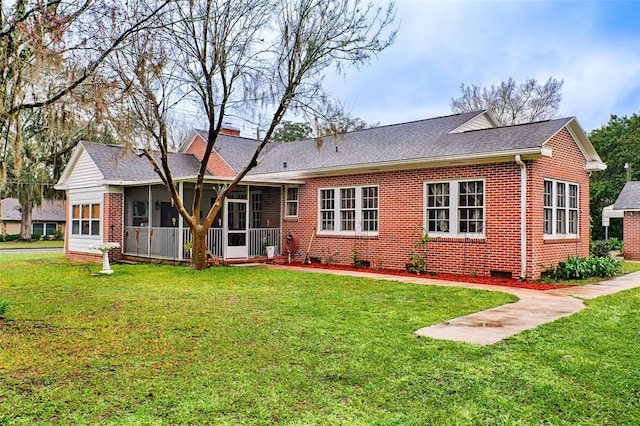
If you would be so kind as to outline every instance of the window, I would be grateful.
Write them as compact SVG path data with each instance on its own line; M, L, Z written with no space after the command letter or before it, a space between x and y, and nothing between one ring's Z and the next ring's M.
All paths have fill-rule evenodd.
M75 235L83 235L100 236L100 230L101 204L80 204L72 206L72 228L71 233Z
M378 233L378 186L367 186L365 187L350 187L319 189L319 232L353 234L357 232Z
M574 236L578 234L578 208L579 204L578 199L578 185L576 184L554 180L545 180L544 183L543 229L546 236Z
M56 233L57 227L57 223L35 223L35 221L32 225L32 234L36 234L44 236L50 236Z
M467 181L429 182L425 183L425 228L430 234L453 237L481 237L484 233L484 180L479 180Z
M133 226L145 226L149 223L148 214L148 201L133 201L132 207L133 209L132 216L133 222ZM156 202L156 209L158 205L158 202Z
M262 227L262 194L259 192L253 192L250 194L251 200L251 211L250 209L251 217L251 228L257 229Z
M299 191L297 187L286 187L286 194L285 217L298 217L298 197Z

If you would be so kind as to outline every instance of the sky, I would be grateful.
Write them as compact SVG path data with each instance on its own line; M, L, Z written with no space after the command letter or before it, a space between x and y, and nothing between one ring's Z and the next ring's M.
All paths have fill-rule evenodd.
M588 132L606 125L611 115L626 116L640 112L640 0L581 1L577 0L550 1L396 0L396 23L398 30L396 42L368 64L356 69L348 69L345 75L326 74L325 85L340 101L348 113L369 123L392 124L451 114L450 99L460 96L460 84L492 85L511 78L519 82L532 77L543 83L550 77L564 81L562 92L563 96L558 115L562 117L575 116L584 130Z

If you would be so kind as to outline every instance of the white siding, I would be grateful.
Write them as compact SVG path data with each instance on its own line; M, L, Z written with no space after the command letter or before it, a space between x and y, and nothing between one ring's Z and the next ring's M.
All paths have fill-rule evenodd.
M96 182L102 180L104 177L89 155L83 150L70 175L67 182L68 188L84 188L96 185Z
M480 114L482 115L477 116L470 120L451 132L452 133L461 133L466 131L486 129L495 127L487 117L485 114Z
M99 250L90 250L89 246L93 244L103 242L104 200L104 193L106 193L108 188L104 186L93 186L95 187L81 189L69 190L67 196L69 212L68 214L71 221L72 207L75 204L101 204L101 225L100 229L101 235L97 236L81 235L75 235L71 234L72 230L72 226L70 222L67 228L68 232L67 236L69 243L69 250L72 251L93 253L100 254ZM75 169L73 174L75 174Z

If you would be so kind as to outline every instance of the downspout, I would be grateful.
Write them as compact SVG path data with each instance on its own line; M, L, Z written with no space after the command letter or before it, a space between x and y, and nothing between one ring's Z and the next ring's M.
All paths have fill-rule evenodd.
M520 155L515 155L515 161L520 167L520 210L520 229L521 251L520 249L521 266L520 279L525 281L527 272L527 229L526 225L527 211L526 212L527 204L527 176L526 165L522 160Z

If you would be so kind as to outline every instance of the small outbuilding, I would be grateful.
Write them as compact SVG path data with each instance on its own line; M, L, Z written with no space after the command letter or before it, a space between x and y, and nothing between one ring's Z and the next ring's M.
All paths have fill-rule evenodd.
M624 258L630 260L634 259L636 260L640 259L640 181L631 181L626 183L613 206L614 211L623 211L623 230L624 252Z

